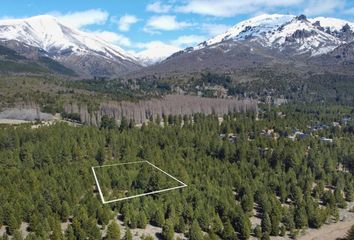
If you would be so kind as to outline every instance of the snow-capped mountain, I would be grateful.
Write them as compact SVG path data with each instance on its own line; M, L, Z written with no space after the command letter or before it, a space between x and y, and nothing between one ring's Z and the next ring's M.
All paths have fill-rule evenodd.
M309 53L313 56L327 53L333 50L340 45L354 40L353 34L354 28L354 23L338 19L321 17L310 19L303 15L298 16L290 15L282 15L276 14L270 15L264 14L239 23L234 26L224 33L202 43L191 49L197 50L219 44L228 41L247 41L260 44L264 47L275 49L282 51L289 51L295 54L300 54Z
M268 69L277 68L281 65L288 69L300 68L304 71L316 68L326 70L321 64L324 63L323 58L328 55L332 55L330 64L339 65L349 59L344 56L352 56L350 51L354 51L350 47L354 41L354 23L337 19L321 17L310 19L303 15L298 16L274 14L272 15L262 15L240 22L225 32L197 45L175 53L160 63L154 65L146 68L139 72L143 75L192 73L203 71L236 72L262 69L264 67ZM337 49L345 45L349 45L341 49L350 52L339 54L344 57L338 56L338 53L334 53ZM310 64L316 65L315 67Z
M143 72L157 72L195 71L210 68L216 68L224 70L264 65L287 61L296 61L301 65L306 64L305 60L329 54L339 47L354 42L354 23L338 19L319 17L311 19L303 15L298 16L275 14L271 15L262 15L240 22L224 33L214 37L198 45L173 54L169 57L153 66L146 66L152 64L150 57L157 51L165 51L160 46L156 51L134 56L115 45L109 43L92 33L77 30L63 24L53 16L43 15L24 19L0 20L0 44L12 49L29 58L43 57L49 57L69 68L74 70L77 74L87 76L108 76L124 74L131 72L142 72L137 70L144 68ZM346 51L350 51L350 47L345 47Z
M315 17L317 18L309 19L313 24L318 25L318 24L322 27L323 27L325 31L329 31L331 33L332 31L332 33L337 31L338 32L342 31L344 26L348 25L353 31L354 27L354 23L340 19L325 17Z
M111 75L128 72L129 71L139 69L140 65L137 59L117 46L106 42L93 34L77 30L64 25L58 21L55 17L47 15L42 15L25 19L3 20L0 21L0 41L6 44L7 41L14 41L34 47L38 48L41 53L58 61L82 74L93 75Z

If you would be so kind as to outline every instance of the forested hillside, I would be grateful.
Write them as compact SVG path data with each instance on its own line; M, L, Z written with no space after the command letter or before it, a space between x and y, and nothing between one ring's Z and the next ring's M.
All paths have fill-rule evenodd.
M24 74L57 74L71 76L76 76L75 72L65 67L59 63L52 59L47 57L39 57L35 59L29 59L21 55L17 52L13 50L2 45L0 45L0 73L2 74L6 73Z
M100 125L102 116L106 115L114 118L119 123L123 118L136 123L142 123L148 120L159 118L170 115L191 115L194 113L215 114L221 116L230 112L237 112L256 111L257 107L257 101L249 98L239 98L235 96L225 99L218 99L214 97L209 97L193 96L181 94L172 94L176 91L155 88L156 82L126 82L120 79L112 80L73 81L59 77L45 76L9 76L0 77L0 96L2 101L0 101L0 112L8 108L22 109L35 108L43 112L53 114L60 113L65 118L96 126Z
M13 127L0 126L0 219L1 233L6 232L1 239L8 239L8 234L19 240L22 234L28 239L102 239L119 239L119 227L109 221L118 217L125 222L121 229L145 228L148 223L162 228L161 239L172 239L174 234L180 233L192 240L207 239L247 239L252 235L265 239L271 236L284 235L295 236L304 228L318 228L327 222L339 221L338 208L344 208L348 201L353 201L354 139L353 109L339 106L289 105L278 108L262 109L257 117L255 113L237 113L225 115L221 125L215 115L171 116L166 119L165 126L161 127L157 122L137 128L124 124L118 127L106 117L100 128L85 126L74 127L62 124L34 129L25 125ZM107 205L103 205L100 201L91 171L91 166L132 161L141 159L147 160L170 173L186 183L188 187L170 192ZM289 138L295 130L307 133L304 137ZM129 230L125 239L132 239ZM105 230L108 224L108 236Z

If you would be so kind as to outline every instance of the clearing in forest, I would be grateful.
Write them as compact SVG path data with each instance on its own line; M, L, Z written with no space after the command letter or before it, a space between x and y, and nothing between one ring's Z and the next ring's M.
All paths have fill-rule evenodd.
M102 203L105 204L129 199L144 196L168 191L185 187L187 186L186 184L176 178L148 161L139 161L135 162L130 162L99 166L92 167L92 171L95 179Z

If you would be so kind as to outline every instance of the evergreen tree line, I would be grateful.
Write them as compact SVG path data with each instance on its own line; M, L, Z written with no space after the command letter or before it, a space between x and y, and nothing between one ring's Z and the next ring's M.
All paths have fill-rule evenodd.
M335 140L332 144L321 142L315 134L306 139L290 140L287 136L292 128L305 129L309 123L316 121L330 125L333 120L352 113L350 109L344 107L298 106L287 105L280 108L262 112L257 121L254 113L238 113L225 115L221 125L216 116L199 114L166 118L164 128L156 121L140 128L116 126L106 119L107 124L99 128L87 126L74 127L62 124L32 129L28 126L0 127L0 134L0 225L6 226L7 232L3 239L10 235L17 239L22 239L19 229L26 222L30 233L26 239L131 239L131 231L121 234L121 228L116 224L117 216L123 221L126 229L145 228L148 223L162 228L161 237L172 240L176 233L182 233L190 239L247 239L252 235L266 240L271 236L285 235L296 236L298 230L309 227L318 228L326 222L339 220L339 208L344 208L347 202L353 200L353 170L354 151L352 144L354 139L353 122L341 127L331 127L318 131L316 135L330 136ZM90 166L142 160L147 160L187 183L187 188L107 205L101 203L95 185ZM137 180L132 173L125 176L136 180L132 186L150 187L143 173ZM260 135L263 129L274 129L281 135L277 140ZM107 182L107 188L114 186L115 177L113 172ZM252 224L250 218L254 215L262 220L260 225ZM236 136L233 142L222 134ZM165 184L166 179L158 179L157 184ZM279 110L286 116L280 116ZM63 230L61 225L68 225Z

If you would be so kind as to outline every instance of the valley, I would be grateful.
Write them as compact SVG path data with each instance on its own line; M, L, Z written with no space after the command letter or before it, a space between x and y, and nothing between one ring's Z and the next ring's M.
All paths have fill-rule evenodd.
M143 239L180 240L235 240L242 239L279 240L354 239L354 24L351 17L340 18L341 14L300 14L285 4L277 13L264 5L269 14L259 14L263 11L225 16L198 14L187 7L196 3L199 11L205 11L212 1L153 1L144 5L138 14L147 13L145 18L127 14L140 3L101 3L107 10L97 8L82 12L71 11L57 12L47 6L65 6L58 3L44 4L39 12L28 14L3 15L0 24L0 240L133 240ZM235 10L234 2L217 1L212 13L225 5ZM77 9L67 2L66 9ZM136 166L129 163L148 163ZM178 30L184 35L174 35ZM256 1L250 10L261 1Z

